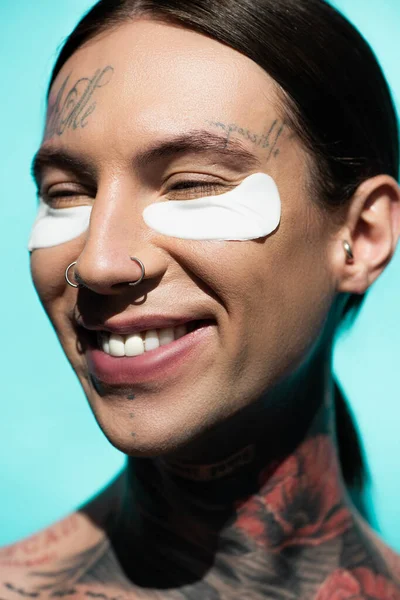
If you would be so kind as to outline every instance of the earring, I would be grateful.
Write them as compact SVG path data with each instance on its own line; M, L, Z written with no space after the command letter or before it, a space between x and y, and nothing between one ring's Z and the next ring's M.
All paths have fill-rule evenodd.
M353 260L354 258L354 257L350 244L346 241L344 241L343 244L344 248L346 252L347 257L349 260Z

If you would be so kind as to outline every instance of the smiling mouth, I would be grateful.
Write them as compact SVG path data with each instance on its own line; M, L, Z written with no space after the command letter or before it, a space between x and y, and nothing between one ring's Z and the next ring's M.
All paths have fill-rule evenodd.
M214 321L202 319L204 320L195 320L173 327L154 329L148 329L125 334L119 334L104 330L100 331L90 331L86 330L84 336L89 345L93 348L99 350L112 357L118 358L139 356L158 349L163 346L167 346L189 334L197 330L215 323Z
M138 356L157 349L162 346L170 344L199 328L201 324L200 320L191 322L174 327L158 329L150 329L125 335L122 335L105 331L97 332L97 347L110 356L119 357L131 357Z
M92 378L98 382L113 387L140 385L154 381L166 381L184 369L186 364L195 357L199 358L204 344L208 344L212 339L216 324L216 320L192 320L174 327L161 328L122 333L117 333L107 330L83 330L86 341L85 353L89 372Z

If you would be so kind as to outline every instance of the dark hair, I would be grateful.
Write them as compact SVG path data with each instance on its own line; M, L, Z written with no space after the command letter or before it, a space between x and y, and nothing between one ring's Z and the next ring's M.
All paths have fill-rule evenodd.
M315 201L321 210L335 218L340 214L362 181L381 173L386 173L398 180L399 151L397 118L388 85L372 50L360 34L338 11L322 0L191 0L100 0L82 19L62 47L51 77L49 91L59 71L71 55L86 42L136 16L148 16L153 19L180 25L211 37L246 55L264 69L277 83L281 109L285 111L285 119L302 141L309 154ZM348 484L362 484L362 454L357 434L341 391L336 383L335 390L338 446L344 478ZM365 295L349 295L342 317L357 315Z

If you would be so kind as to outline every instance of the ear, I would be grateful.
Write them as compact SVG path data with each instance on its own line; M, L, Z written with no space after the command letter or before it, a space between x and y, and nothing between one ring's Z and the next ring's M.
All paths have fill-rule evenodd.
M380 275L393 256L400 236L400 188L395 179L387 175L379 175L363 182L359 187L350 202L345 221L335 233L330 251L337 285L337 292L363 294ZM354 259L348 259L343 246L343 241L348 241L352 249Z

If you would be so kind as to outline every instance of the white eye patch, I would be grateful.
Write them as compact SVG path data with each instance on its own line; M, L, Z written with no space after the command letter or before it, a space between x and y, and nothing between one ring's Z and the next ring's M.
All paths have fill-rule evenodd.
M172 237L194 240L244 241L263 237L274 231L280 223L281 203L278 189L273 179L265 173L257 173L248 177L234 189L224 194L191 200L158 202L150 205L143 211L143 218L148 226L159 233ZM59 209L52 208L40 199L39 210L33 225L28 245L29 251L59 245L78 237L88 229L92 206L81 206Z
M49 206L40 198L39 209L31 231L30 239L28 243L28 250L32 251L39 248L45 248L55 246L71 240L79 236L86 231L89 225L91 206L80 206L68 208L56 209Z
M262 173L256 173L246 178L234 189L224 194L191 200L158 202L150 205L143 210L143 218L147 225L157 232L167 236L193 240L245 241L266 236L275 230L280 222L281 210L281 203L278 189L274 181L269 175Z

